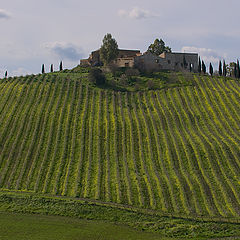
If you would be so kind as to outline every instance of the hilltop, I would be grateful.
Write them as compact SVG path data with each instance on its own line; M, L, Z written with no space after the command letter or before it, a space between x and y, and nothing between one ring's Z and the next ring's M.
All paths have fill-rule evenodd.
M106 74L108 84L98 87L88 82L88 69L79 67L72 70L66 70L62 72L11 78L0 80L0 189L0 210L40 213L80 217L90 219L99 219L128 224L145 230L158 232L166 236L185 237L206 237L235 236L240 235L238 223L240 219L240 129L239 125L240 115L240 80L221 77L213 77L186 72L159 72L148 75L129 76L130 84L124 84L118 75Z

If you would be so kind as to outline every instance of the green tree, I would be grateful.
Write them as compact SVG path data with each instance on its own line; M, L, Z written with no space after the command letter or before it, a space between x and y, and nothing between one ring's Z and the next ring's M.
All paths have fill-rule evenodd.
M157 56L163 53L164 52L171 52L171 48L169 46L165 46L165 42L162 39L158 40L160 39L155 39L154 43L149 46L147 51L152 53L153 54L157 55Z
M63 69L63 62L61 61L59 66L59 70L62 71Z
M218 70L219 76L222 76L222 63L220 59L219 64L219 72Z
M106 65L108 65L114 60L117 58L119 52L118 47L117 41L114 39L110 33L109 33L104 36L102 45L100 49L100 58L102 62Z
M53 72L53 64L51 64L50 71L51 72Z
M224 59L223 64L223 76L226 77L227 73L226 64Z
M46 73L45 72L45 67L43 63L42 65L42 74Z
M202 70L201 59L199 56L198 67L198 71L200 74Z
M5 73L5 78L7 78L8 74L7 70Z
M202 71L205 75L206 73L206 66L203 60L202 61Z
M240 71L239 60L237 60L237 64L236 69L237 67L236 76L238 78L240 78Z
M91 69L88 76L89 81L93 83L93 84L98 86L101 85L105 84L106 78L105 80L105 75L103 73L101 69L97 68L91 68Z
M212 77L213 73L213 67L211 63L210 62L209 71L209 72Z

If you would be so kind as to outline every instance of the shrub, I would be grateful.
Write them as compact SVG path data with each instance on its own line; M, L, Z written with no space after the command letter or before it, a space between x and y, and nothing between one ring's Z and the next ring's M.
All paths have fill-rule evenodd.
M91 82L96 85L101 85L105 84L106 80L105 76L102 71L101 69L97 68L92 68L89 72L88 78L90 82Z

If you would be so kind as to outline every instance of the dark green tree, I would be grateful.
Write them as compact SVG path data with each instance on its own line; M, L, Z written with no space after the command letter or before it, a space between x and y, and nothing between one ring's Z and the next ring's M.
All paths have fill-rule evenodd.
M53 72L53 64L51 64L50 68L50 72Z
M88 76L89 81L93 83L93 84L98 86L101 85L105 84L106 78L105 80L105 75L103 73L101 69L97 68L91 68L91 69Z
M236 69L237 67L236 77L239 78L240 78L240 71L239 60L237 60L237 64Z
M222 76L222 63L220 59L219 64L219 72L218 70L219 76Z
M8 74L7 70L5 73L5 78L7 78Z
M213 73L213 67L211 63L210 62L209 71L209 72L212 77Z
M45 67L43 63L42 65L42 74L46 73L45 72Z
M237 65L238 64L234 63L233 74L232 74L235 79L237 76Z
M202 61L202 71L205 75L206 73L206 66L203 60Z
M227 73L226 64L224 59L223 64L223 76L226 77Z
M171 52L171 48L169 46L165 46L165 43L162 39L158 40L160 39L155 39L154 43L149 46L147 51L158 56L164 52Z
M198 71L200 74L202 70L201 59L199 56L198 69Z
M100 58L104 65L108 65L114 60L118 57L118 53L119 53L117 41L114 39L110 33L109 33L104 36L102 45L100 49Z
M59 67L59 71L62 71L63 69L63 62L61 60Z

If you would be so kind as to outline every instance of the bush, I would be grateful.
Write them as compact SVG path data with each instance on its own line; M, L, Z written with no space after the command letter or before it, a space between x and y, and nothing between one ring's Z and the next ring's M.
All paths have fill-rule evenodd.
M127 77L138 76L139 76L140 73L138 69L130 68L128 69L127 69L125 73Z
M106 80L105 76L102 71L101 69L97 68L92 68L89 72L88 78L90 82L91 82L96 85L101 85L105 84Z

